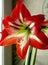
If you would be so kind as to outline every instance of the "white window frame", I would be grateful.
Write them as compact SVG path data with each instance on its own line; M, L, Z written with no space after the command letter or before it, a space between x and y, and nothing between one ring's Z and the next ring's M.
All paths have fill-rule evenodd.
M3 0L0 0L0 33L1 31L1 25L2 17L3 15L2 16L3 12L2 14L3 9L2 11L3 4ZM0 65L4 65L3 54L3 47L0 46ZM1 39L1 34L0 37Z
M12 65L12 46L4 47L0 46L0 65ZM2 19L6 16L11 14L12 4L12 0L0 0L0 33L2 29L2 24L1 26L2 22ZM1 34L0 36L1 38Z

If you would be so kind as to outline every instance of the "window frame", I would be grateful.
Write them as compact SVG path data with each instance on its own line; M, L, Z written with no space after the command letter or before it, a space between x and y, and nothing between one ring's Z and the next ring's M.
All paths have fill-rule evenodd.
M0 65L12 65L12 46L8 46L4 47L0 46ZM0 13L1 11L0 19L0 33L3 28L2 24L2 20L8 15L10 15L12 10L12 0L0 0Z

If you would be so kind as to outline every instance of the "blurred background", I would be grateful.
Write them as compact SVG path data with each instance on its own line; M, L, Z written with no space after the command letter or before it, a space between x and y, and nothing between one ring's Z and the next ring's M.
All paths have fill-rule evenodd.
M44 14L46 19L48 19L48 0L24 0L23 2L24 2L25 5L28 9L30 11L31 15L35 15L35 14L42 14L42 13ZM2 65L20 65L20 64L23 65L24 64L24 60L21 60L19 59L16 54L16 50L15 49L17 49L15 48L15 45L12 46L4 47L2 48L2 52L0 52L0 53L2 53L2 57L1 58L2 58ZM2 18L1 19L3 19L5 16L10 15L12 10L15 6L17 1L19 1L19 0L2 0L2 5L1 6L2 6ZM36 64L35 65L48 65L48 50L38 50L38 52L37 52ZM2 26L1 26L2 27ZM1 56L1 55L0 56Z

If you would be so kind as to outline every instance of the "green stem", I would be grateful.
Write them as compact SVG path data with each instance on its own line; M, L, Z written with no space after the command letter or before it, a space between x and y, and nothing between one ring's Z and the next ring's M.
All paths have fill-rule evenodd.
M31 58L30 65L35 65L36 57L37 53L37 49L35 48L34 47L31 55Z
M30 60L32 49L33 48L29 46L26 57L25 62L25 64L23 65L29 65L30 64Z

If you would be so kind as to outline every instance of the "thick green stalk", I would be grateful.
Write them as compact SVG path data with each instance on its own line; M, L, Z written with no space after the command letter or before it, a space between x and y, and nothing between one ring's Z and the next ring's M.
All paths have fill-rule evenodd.
M35 65L36 57L37 53L37 49L35 48L33 48L31 56L30 65Z
M26 57L25 62L25 64L23 65L29 65L30 63L31 54L32 50L32 47L29 46Z

